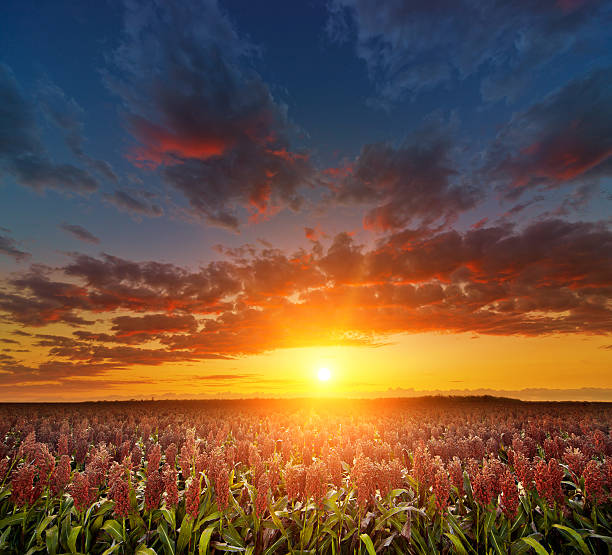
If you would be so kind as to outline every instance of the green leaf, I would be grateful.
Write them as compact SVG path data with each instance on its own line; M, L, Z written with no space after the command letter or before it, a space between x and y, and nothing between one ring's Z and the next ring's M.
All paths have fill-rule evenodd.
M530 536L521 538L521 541L526 543L535 550L538 555L550 555L546 550L535 538Z
M457 521L455 517L449 513L446 516L447 521L451 526L453 530L456 534L462 541L464 543L468 545L471 552L476 553L475 549L471 545L468 541L460 525Z
M554 527L562 531L579 549L584 555L591 555L591 552L586 544L583 539L577 531L565 526L558 524L553 524L553 528Z
M391 510L387 513L379 521L378 519L374 530L379 530L384 528L384 524L386 520L399 513L404 512L408 509L404 506L399 506L401 507L396 507Z
M510 531L511 534L516 530L523 524L524 524L525 518L525 513L522 511L520 511L511 526Z
M167 555L174 555L175 552L173 543L168 536L166 527L165 522L161 522L158 526L157 531L161 541L164 546Z
M57 551L59 541L58 536L58 526L54 524L54 526L46 530L45 535L45 541L47 548L47 550L50 555L54 555Z
M108 520L103 524L102 529L106 531L114 540L121 543L124 539L121 525L115 520Z
M314 529L315 513L313 512L311 516L308 520L305 526L301 532L301 544L308 545L312 536L313 530Z
M203 516L199 519L199 523L204 523L208 522L212 520L219 520L222 514L221 512L217 511L214 512L205 516Z
M157 555L155 550L146 546L141 544L136 550L135 555Z
M403 488L398 488L400 489L395 489L390 492L389 497L392 499L404 493L409 493L409 491Z
M62 523L60 532L59 537L59 542L62 547L67 546L67 542L71 529L71 514L74 509L72 507L70 511L64 519Z
M101 554L103 555L110 555L119 549L120 545L120 544L113 543L113 545L112 545Z
M212 546L216 549L221 551L240 552L244 552L245 548L234 546L228 545L227 543L219 542L211 542L211 546Z
M56 518L56 515L49 515L42 519L41 521L38 525L36 529L36 538L38 543L42 543L42 533L47 527L52 520Z
M223 538L227 542L241 547L245 547L245 542L236 529L229 521L223 528Z
M90 550L92 539L92 533L89 526L85 527L84 531L85 535L85 552L89 554Z
M25 518L27 512L20 512L13 515L7 517L0 521L0 531L7 526L11 526L14 524L18 524L22 522Z
M489 511L486 516L483 523L483 529L485 537L488 536L491 529L494 521L496 517L496 512L494 511Z
M71 529L67 540L67 544L69 548L71 553L76 553L76 544L79 532L81 531L82 527L83 526L77 526Z
M115 502L109 501L104 501L99 507L95 513L96 517L107 513L112 510L115 506Z
M524 553L528 552L530 548L529 545L519 540L520 539L515 541L515 542L511 544L509 553L512 555L521 555Z
M370 537L367 533L360 534L360 538L365 545L369 555L376 555L376 551L374 547L373 543Z
M192 532L194 522L192 518L188 515L183 518L179 532L177 543L177 552L181 553L188 544L190 540Z
M593 538L601 540L608 544L608 545L612 547L612 537L610 536L606 536L598 534L590 533L588 537Z
M208 546L212 535L217 524L207 527L201 534L198 547L198 551L199 555L206 555L208 552Z
M2 534L0 537L0 549L5 547L6 544L7 546L7 540L10 530L10 528L7 528Z
M280 530L283 537L288 538L288 534L283 525L282 522L276 512L276 511L271 510L270 515L276 527L276 528Z
M104 521L104 515L99 515L92 521L88 527L88 529L92 532L97 532L101 527Z
M506 551L501 547L499 538L496 535L492 530L490 534L491 541L498 555L505 555Z
M456 550L456 551L462 555L467 555L467 552L464 547L460 539L454 534L448 533L448 532L444 534L450 539L454 546Z
M174 508L170 509L166 508L163 508L159 510L163 517L168 523L173 531L177 530L176 529L176 517Z
M282 536L264 552L264 555L272 555L278 552L281 545L287 541L286 537ZM322 546L322 552L326 552L324 548L324 546Z

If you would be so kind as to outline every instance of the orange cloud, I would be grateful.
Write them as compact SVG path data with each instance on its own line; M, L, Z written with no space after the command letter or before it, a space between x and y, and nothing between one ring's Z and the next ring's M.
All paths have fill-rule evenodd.
M612 233L606 226L589 223L545 219L518 232L507 226L480 227L463 232L404 231L387 237L370 250L346 233L338 234L326 248L316 241L310 249L289 254L269 248L259 251L252 247L225 251L231 259L212 263L195 271L168 264L129 261L106 255L98 259L79 254L62 271L73 282L59 281L39 268L11 281L14 291L0 292L0 309L12 323L41 327L56 321L78 328L69 335L36 334L34 341L59 366L35 367L21 363L14 352L3 356L0 383L46 375L47 370L58 379L92 364L92 371L218 358L228 358L288 347L378 344L389 334L434 331L533 336L556 333L612 334ZM94 322L91 315L103 311L115 316L106 323Z

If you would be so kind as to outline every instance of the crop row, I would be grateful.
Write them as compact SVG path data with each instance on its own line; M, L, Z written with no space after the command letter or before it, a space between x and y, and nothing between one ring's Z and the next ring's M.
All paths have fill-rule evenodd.
M484 553L560 552L605 553L612 548L612 443L609 408L598 404L526 404L497 400L431 399L411 402L313 403L140 403L81 405L17 405L0 407L0 551L8 553L202 553L220 551L259 553L348 553L361 552L433 553L437 552Z

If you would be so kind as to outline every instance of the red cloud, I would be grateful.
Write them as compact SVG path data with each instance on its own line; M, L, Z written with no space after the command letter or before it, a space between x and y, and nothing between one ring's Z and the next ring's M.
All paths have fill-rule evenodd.
M489 221L489 217L485 217L475 223L471 226L471 229L479 229L485 226L485 224Z
M144 146L135 148L128 154L128 158L137 164L141 164L153 168L161 164L171 164L180 162L176 157L205 159L221 155L231 146L232 142L228 137L213 134L207 135L200 133L191 135L183 130L181 133L174 133L160 126L154 124L140 117L134 116L131 120L131 127L134 134Z
M327 237L327 235L317 227L314 228L310 227L304 227L305 238L313 242L319 241L318 240L323 237Z
M610 175L611 166L608 161L612 154L612 140L609 130L611 123L609 106L612 101L612 68L591 71L581 78L569 82L523 112L515 114L508 124L501 129L489 154L485 175L510 197L517 196L525 189L538 187L555 188L579 178L589 176L593 179Z
M290 152L285 147L274 150L275 149L267 149L266 152L272 155L282 159L286 161L303 160L307 160L309 156L305 153Z

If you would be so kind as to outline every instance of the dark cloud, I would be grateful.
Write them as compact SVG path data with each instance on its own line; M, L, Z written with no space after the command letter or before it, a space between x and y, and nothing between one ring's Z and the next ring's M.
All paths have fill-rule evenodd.
M214 1L196 3L188 1L173 5L132 2L127 5L122 43L115 53L113 71L106 74L106 83L123 101L129 129L139 144L129 155L136 165L160 169L165 180L185 195L194 210L212 224L234 229L239 227L239 207L247 208L253 217L267 216L286 206L295 209L302 203L298 189L309 181L312 171L307 155L291 151L289 137L296 132L286 115L286 108L275 100L259 75L250 68L250 59L257 50L239 36L226 15Z
M89 362L96 365L117 368L122 368L127 366L140 365L157 366L165 363L194 361L205 358L186 351L169 351L164 349L144 348L129 346L110 346L87 343L83 343L73 347L58 346L49 349L49 355L53 357L59 357L77 362Z
M196 271L190 271L175 265L155 262L135 262L104 254L102 259L79 255L64 270L67 275L85 282L91 294L86 298L94 311L112 311L121 307L138 312L153 311L175 311L202 314L219 311L223 304L221 300L240 291L240 283L233 274L231 265L224 262L214 262Z
M42 326L52 322L62 322L72 325L94 324L94 321L85 319L76 313L80 310L87 310L89 306L85 297L85 291L82 287L66 282L53 281L45 272L36 269L28 274L9 281L9 284L15 288L15 292L4 293L0 291L0 310L10 314L15 322L30 326Z
M445 124L437 117L429 117L421 128L413 133L398 147L383 143L377 143L364 146L355 161L347 166L340 179L331 179L334 200L341 203L353 202L376 206L368 210L364 219L364 227L385 231L401 228L417 221L426 226L436 223L443 225L448 224L462 212L474 207L478 199L478 188L471 184L462 182L452 158L453 138L453 123Z
M37 96L37 104L48 120L58 127L64 132L66 144L75 156L89 168L110 181L118 183L118 178L112 167L107 161L94 158L85 152L84 145L86 141L83 132L83 122L84 110L73 98L69 98L62 89L52 82L45 80L40 84Z
M61 229L66 231L78 239L87 242L95 244L99 244L100 242L99 238L94 235L90 232L81 226L73 224L69 224L64 222L60 225Z
M602 22L612 22L610 6L604 2L590 1L567 4L550 0L542 2L483 2L468 0L456 2L441 0L426 3L389 0L382 5L362 0L333 0L329 5L328 33L335 40L350 40L355 37L357 55L365 62L370 77L377 87L377 103L387 105L407 96L477 74L481 75L481 94L485 100L515 99L529 83L534 73L549 62L569 52L590 47L595 51L605 52L606 27Z
M138 216L142 215L150 217L158 217L163 215L163 210L159 205L152 203L147 199L138 198L135 196L123 190L115 190L112 194L106 193L103 196L105 199L119 208Z
M24 251L18 249L15 240L9 237L0 234L0 253L8 256L19 262L23 261L30 258L30 254Z
M71 164L58 164L52 161L41 142L32 106L22 95L14 75L8 66L0 63L0 172L14 178L19 184L39 190L48 188L81 193L92 192L98 188L97 181L87 172Z
M226 298L240 291L241 285L230 264L223 262L215 262L197 271L189 271L174 265L155 262L138 263L106 255L100 259L78 254L63 270L67 278L73 282L54 280L46 269L35 268L29 273L8 281L14 291L0 292L0 310L12 315L13 321L32 326L40 326L53 322L63 322L73 326L94 323L78 315L77 312L96 313L106 313L122 309L137 312L175 311L199 314L217 313L226 308ZM86 284L79 286L75 281Z
M485 170L486 178L509 198L516 198L526 190L537 188L556 188L567 183L576 183L582 180L591 183L599 178L612 176L612 132L612 68L594 70L580 78L575 79L524 111L518 113L501 129L489 151Z
M155 314L151 314L139 317L125 316L120 316L113 319L111 330L118 336L128 336L140 334L144 332L148 334L170 333L195 332L197 328L197 320L191 315L177 315Z
M46 361L34 366L23 365L17 362L13 362L2 366L3 373L0 373L0 386L4 387L13 385L24 384L30 387L37 382L70 384L71 381L76 378L89 378L101 375L116 367L116 365L105 363L78 363L67 361ZM90 382L90 386L97 382L95 380Z

